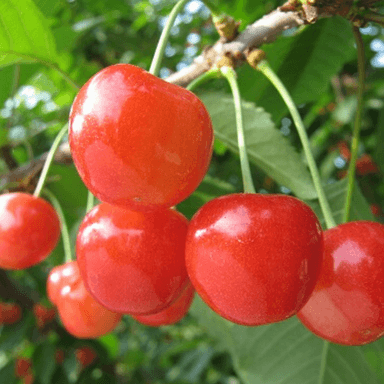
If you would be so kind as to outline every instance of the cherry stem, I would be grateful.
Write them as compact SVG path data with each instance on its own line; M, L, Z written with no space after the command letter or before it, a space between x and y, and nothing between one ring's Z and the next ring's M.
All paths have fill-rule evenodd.
M162 32L153 57L149 72L150 73L156 76L158 76L160 69L161 63L169 38L171 31L177 16L189 0L179 0L175 5L172 10L168 17L166 24ZM217 17L221 14L218 8L209 0L201 0L210 11L213 17Z
M319 384L323 384L327 365L327 358L330 344L331 343L325 340L323 342L323 347L321 361L319 376L319 380L318 382Z
M358 156L358 150L361 126L363 106L363 100L365 77L365 58L364 45L361 34L358 27L353 26L353 32L357 48L358 76L358 94L357 96L358 100L354 124L351 148L351 157L348 169L348 185L344 209L343 222L347 222L349 219L352 201L355 178L356 161Z
M297 129L304 151L312 177L315 188L317 192L320 205L328 229L336 226L331 210L322 185L318 169L312 153L309 140L301 117L287 89L270 67L267 61L263 60L258 64L257 69L261 71L270 81L279 93L283 99L290 112Z
M94 206L94 196L88 189L87 203L86 208L86 212L89 212Z
M66 124L60 131L57 135L52 145L48 154L45 162L39 179L35 190L33 196L38 197L39 196L43 187L55 154L60 144L62 139L67 132L68 128L68 124Z
M231 88L233 96L235 108L238 143L240 159L242 174L244 190L245 193L256 193L253 183L249 162L246 149L243 119L241 104L241 100L240 93L238 85L236 72L230 67L225 66L221 68L221 72L228 82Z
M178 14L189 0L179 0L173 8L171 12L168 17L166 24L162 32L153 57L149 72L150 73L156 76L158 76L160 69L161 63L169 38L171 30Z
M52 192L47 189L43 189L43 194L47 196L55 209L60 221L61 232L63 243L65 259L65 263L72 261L72 256L70 240L69 232L67 224L65 218L64 213L58 200Z
M208 81L208 80L221 77L221 73L220 69L216 68L212 68L195 79L185 88L188 90L193 91L194 89Z

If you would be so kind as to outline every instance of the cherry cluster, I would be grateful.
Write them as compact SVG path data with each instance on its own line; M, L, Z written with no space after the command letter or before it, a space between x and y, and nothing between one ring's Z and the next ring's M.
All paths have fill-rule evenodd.
M80 225L76 245L77 260L55 267L50 273L47 285L48 297L57 307L61 320L69 332L80 338L98 337L114 329L124 313L145 324L156 326L177 322L187 313L196 291L215 312L232 322L249 326L268 324L284 320L296 314L303 324L318 336L336 343L348 345L359 345L374 341L384 334L384 225L367 221L350 222L323 231L315 214L308 205L296 198L285 195L235 194L215 198L199 209L190 222L173 207L195 191L207 172L212 153L213 132L209 114L200 100L191 92L166 82L133 65L119 64L102 70L89 80L80 91L72 106L69 123L69 140L74 161L82 180L101 203L88 212ZM0 267L11 269L26 268L44 259L56 244L59 234L59 222L54 211L44 200L18 193L0 196L0 211L6 222L0 226Z

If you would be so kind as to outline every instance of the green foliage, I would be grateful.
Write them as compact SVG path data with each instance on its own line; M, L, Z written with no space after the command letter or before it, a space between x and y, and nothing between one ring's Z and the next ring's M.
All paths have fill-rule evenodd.
M295 318L276 324L252 328L235 325L217 316L197 297L190 313L180 324L158 329L143 326L126 316L115 332L96 340L77 340L66 332L59 322L47 333L38 329L30 308L24 309L22 321L13 325L0 326L0 383L18 383L14 373L14 359L19 355L31 357L37 384L101 383L254 384L378 384L384 382L384 341L380 340L364 347L343 347L326 343L309 333ZM69 110L76 93L76 84L82 85L101 68L115 63L132 63L148 70L164 20L176 1L120 0L0 0L0 147L11 146L10 152L17 167L24 167L48 150L58 130L67 122ZM329 18L296 30L290 30L263 48L271 65L290 91L302 114L335 220L342 221L347 183L339 174L348 167L336 145L343 140L349 145L356 104L356 61L350 24L342 18ZM237 70L241 92L248 152L257 191L264 193L291 193L309 203L323 222L323 218L294 127L281 98L264 77L252 68L244 65ZM216 135L213 160L208 175L193 195L177 206L190 219L205 202L218 196L241 191L242 186L238 156L233 101L226 84L221 80L207 84L199 94L211 114ZM369 46L374 39L383 40L383 32L364 36L368 67L360 155L370 153L381 171L356 178L350 219L384 221L383 215L373 216L369 205L376 204L383 208L384 194L384 153L382 145L384 139L383 70L369 64L376 54ZM205 11L201 9L193 15L184 10L172 34L163 66L163 75L176 71L181 62L187 66L204 47L217 41L217 35ZM85 213L87 192L73 165L57 164L51 168L46 186L60 200L70 231L73 252L78 227ZM46 279L50 269L65 260L61 241L48 260L28 270L6 273L10 280L27 291L33 299L47 304ZM283 3L273 0L253 1L211 0L224 12L241 21L240 30ZM81 369L75 357L76 349L85 345L94 349L99 357L91 366ZM15 188L29 190L34 181L32 173ZM9 170L3 157L0 162L1 186ZM57 348L65 351L62 365L54 358ZM186 42L192 32L200 38L195 42ZM0 289L1 301L10 299ZM28 104L34 96L36 103Z

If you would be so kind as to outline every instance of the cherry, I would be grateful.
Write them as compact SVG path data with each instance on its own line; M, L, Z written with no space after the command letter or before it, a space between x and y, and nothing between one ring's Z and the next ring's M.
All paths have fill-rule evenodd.
M75 356L82 368L84 368L90 365L94 362L97 357L97 355L95 351L91 348L87 346L85 346L78 348L75 352Z
M31 360L27 358L22 358L20 357L16 359L15 364L15 376L18 378L23 378L27 376L28 374L32 372L32 364Z
M79 267L87 289L102 305L113 311L134 315L151 314L166 308L179 296L189 282L187 275L184 256L186 235L188 223L187 219L177 211L171 208L145 212L140 212L122 209L102 202L88 213L81 224L78 234L76 248Z
M44 260L55 247L59 239L60 233L60 224L59 219L55 211L51 205L43 199L24 193L8 193L0 196L0 268L7 269L23 269L28 268Z
M300 321L310 330L317 335L332 342L347 345L362 345L376 340L384 335L384 225L375 222L363 221L344 223L324 232L324 259L319 278L313 293L308 302L298 314Z
M209 115L201 101L192 93L178 86L169 83L154 76L142 69L128 64L118 64L103 69L90 79L81 89L72 106L69 122L69 139L72 155L79 174L91 192L101 200L108 203L138 210L143 210L160 207L170 207L182 201L195 190L206 174L212 154L213 132Z
M18 304L12 303L0 303L0 325L5 324L3 325L8 325L16 323L20 321L22 316L22 312L21 308Z
M59 365L63 364L65 358L65 354L63 349L57 348L55 351L55 356L54 354L55 362Z
M156 327L166 325L170 325L178 322L185 316L189 309L193 301L195 291L191 283L184 291L180 297L173 303L167 308L157 313L150 315L143 315L131 316L136 320L142 324Z
M56 267L52 269L48 277L47 286L47 294L52 303L56 305L61 319L67 331L77 338L97 338L112 331L120 321L122 316L121 314L114 313L103 307L88 293L81 278L77 262L73 261Z
M281 321L295 314L308 300L317 280L322 259L323 244L322 233L318 220L311 208L296 198L283 195L233 194L214 199L203 206L191 220L186 240L186 263L189 276L197 292L210 307L224 318L236 323L246 325L258 325Z
M45 327L45 325L51 322L55 319L56 315L56 312L54 308L48 308L42 304L40 303L35 303L33 307L33 312L36 320L37 326L41 329Z

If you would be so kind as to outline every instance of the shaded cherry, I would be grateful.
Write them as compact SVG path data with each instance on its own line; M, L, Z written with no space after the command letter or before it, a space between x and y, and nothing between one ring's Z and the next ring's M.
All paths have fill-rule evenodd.
M189 282L185 266L184 254L185 250L185 241L188 223L187 219L174 209L164 209L147 212L140 212L128 210L102 203L89 212L84 219L78 232L76 248L79 267L83 278L89 292L103 305L113 311L134 315L150 314L158 312L167 307L176 300Z
M88 292L85 287L78 268L76 260L56 267L52 269L48 277L47 286L47 291L49 299L56 305L62 322L67 331L77 338L96 338L111 332L121 320L122 315L110 311L99 304Z
M324 232L324 260L318 282L311 297L308 302L298 314L300 321L310 330L317 335L332 342L347 345L362 345L376 340L384 335L384 225L375 222L363 221L357 221L339 225Z
M195 292L195 291L191 283L189 285L177 300L168 307L157 313L150 315L143 315L131 316L136 320L142 324L156 327L160 326L169 325L176 323L182 319L187 313L189 309L192 304Z
M59 219L53 207L46 201L38 197L24 193L8 193L0 196L0 268L13 270L28 268L44 260L51 252L55 248L60 236L60 224Z
M322 259L323 243L322 232L317 218L311 208L296 198L283 195L233 194L211 200L200 209L191 220L186 241L186 261L189 277L197 292L212 309L225 318L239 324L248 325L258 325L281 321L295 314L305 304L313 290L318 276Z
M173 206L185 199L195 190L207 172L212 153L213 133L210 117L202 102L192 93L185 89L167 82L154 76L142 69L128 64L119 64L105 68L92 77L81 89L72 106L69 122L69 139L72 155L79 174L91 192L101 200L108 203L138 210Z
M51 322L55 319L56 315L56 312L54 308L49 308L44 305L40 303L35 303L33 307L33 312L36 320L37 326L41 329L45 327L45 325Z
M82 346L84 347L77 348L75 351L75 356L81 367L81 368L85 368L93 363L98 356L94 349L88 346Z
M32 363L31 359L27 358L19 357L15 359L15 376L18 378L23 378L27 376L28 374L32 373Z
M20 321L22 317L22 312L21 308L18 304L14 303L0 303L0 325L8 325L16 323Z

